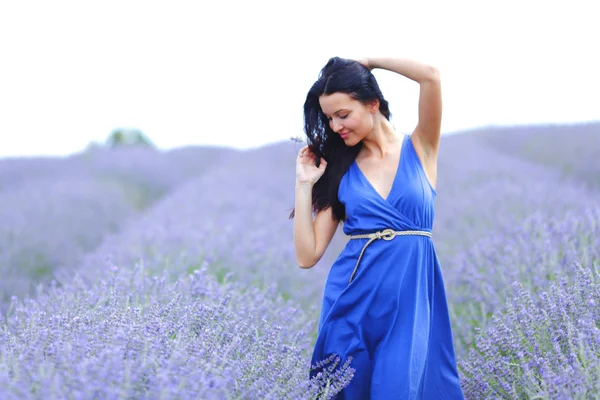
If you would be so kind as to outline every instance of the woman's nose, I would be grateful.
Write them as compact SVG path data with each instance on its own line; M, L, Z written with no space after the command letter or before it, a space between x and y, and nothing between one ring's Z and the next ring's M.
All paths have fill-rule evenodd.
M344 127L340 124L335 122L335 119L332 123L333 127L332 128L334 132L338 132Z

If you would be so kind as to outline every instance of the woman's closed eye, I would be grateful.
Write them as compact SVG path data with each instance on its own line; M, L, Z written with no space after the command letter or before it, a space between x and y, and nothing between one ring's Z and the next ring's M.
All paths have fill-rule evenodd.
M341 119L345 119L347 118L349 114L344 115L339 117ZM331 117L327 117L327 118L330 122L332 119Z

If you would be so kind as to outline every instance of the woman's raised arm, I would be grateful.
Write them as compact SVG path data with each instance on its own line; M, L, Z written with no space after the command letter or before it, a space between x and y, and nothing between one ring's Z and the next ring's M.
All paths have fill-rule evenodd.
M439 146L441 126L442 106L441 84L439 71L435 67L414 60L403 58L367 58L360 61L370 69L378 68L388 70L402 75L420 84L420 93L418 109L418 124L414 131L419 142L418 144L425 153L426 158L437 160L437 154Z

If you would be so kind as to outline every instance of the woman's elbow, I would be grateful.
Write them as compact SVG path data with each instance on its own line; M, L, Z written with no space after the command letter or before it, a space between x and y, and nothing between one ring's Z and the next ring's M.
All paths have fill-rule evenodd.
M297 263L300 269L309 269L315 266L316 265L316 261L312 260L303 260L297 259Z
M428 64L426 77L425 81L432 81L439 82L440 80L440 73L438 69Z

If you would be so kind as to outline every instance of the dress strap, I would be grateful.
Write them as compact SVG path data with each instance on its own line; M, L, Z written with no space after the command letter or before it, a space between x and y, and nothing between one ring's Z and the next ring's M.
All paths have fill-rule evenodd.
M391 240L396 236L413 235L433 237L432 236L431 232L427 231L415 230L409 230L395 231L391 229L384 229L386 230L377 231L373 233L365 234L353 235L349 236L349 239L363 239L367 238L370 239L363 247L361 252L359 256L355 267L351 275L349 282L350 284L352 282L356 273L360 262L365 250L373 241L378 239Z

